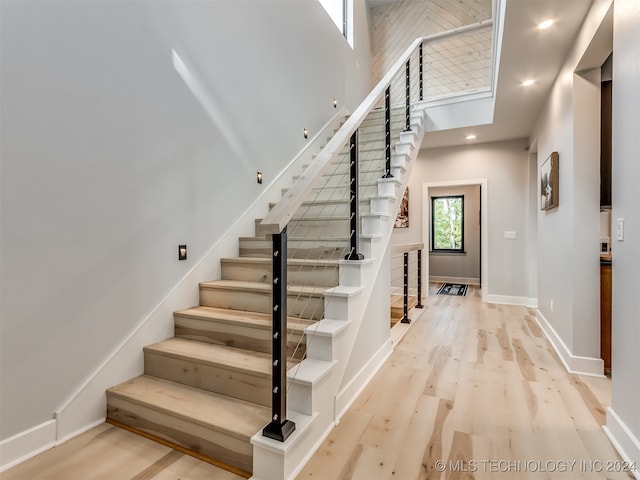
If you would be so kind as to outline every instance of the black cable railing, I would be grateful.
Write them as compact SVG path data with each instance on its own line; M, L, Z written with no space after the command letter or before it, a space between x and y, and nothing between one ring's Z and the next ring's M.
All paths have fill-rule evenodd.
M423 244L410 244L406 245L395 245L392 249L392 292L399 289L398 284L402 285L402 316L400 319L400 323L410 323L409 311L411 307L420 308L424 308L422 301L422 256ZM416 261L415 268L412 268L410 254L416 251ZM410 286L412 279L415 283L415 290ZM401 254L401 265L397 265L396 259L400 259ZM416 304L411 305L413 296Z
M393 130L394 120L393 109L404 107L403 123L404 131L411 131L411 55L417 55L419 64L418 85L414 90L415 101L424 99L422 46L423 42L438 38L454 35L459 32L483 27L490 23L485 21L459 29L418 39L405 51L388 72L342 126L308 167L305 172L274 207L261 223L261 232L272 236L273 246L273 288L272 413L271 421L263 430L263 436L284 442L295 429L295 423L287 419L287 297L289 293L287 287L287 240L293 231L306 232L318 227L305 227L299 218L290 225L291 220L300 215L299 211L310 211L310 206L301 209L313 191L319 189L320 179L328 174L331 165L344 155L349 155L348 202L349 206L348 249L343 257L348 260L361 260L365 257L358 251L358 243L360 226L361 193L358 186L361 182L359 167L359 130L364 121L379 113L378 102L384 98L384 147L380 154L385 159L380 171L383 178L393 178L392 167L392 143L396 137ZM404 89L404 101L392 104L392 85ZM333 186L336 192L326 196L337 205L341 202L340 186ZM418 306L422 308L420 280L418 286ZM315 314L305 317L301 314L301 318L315 318ZM404 321L409 321L406 311Z

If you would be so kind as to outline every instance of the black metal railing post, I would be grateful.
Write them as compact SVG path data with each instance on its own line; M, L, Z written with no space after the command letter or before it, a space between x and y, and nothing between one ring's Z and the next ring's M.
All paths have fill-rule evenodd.
M359 151L358 129L352 135L350 141L350 252L345 256L345 260L363 260L364 256L358 252L359 232L360 228L359 223L359 161L358 149Z
M409 294L408 290L409 276L409 253L405 252L403 256L404 258L403 291L403 316L400 323L411 323L408 315L408 304L409 300L408 298Z
M421 301L422 297L422 250L418 248L417 253L417 303L416 308L425 308Z
M385 91L385 161L386 159L385 168L385 174L382 178L393 178L391 171L391 124L390 101L390 86L388 86Z
M419 100L423 100L423 45L424 44L420 43L419 50Z
M405 67L405 131L411 131L410 118L410 59L407 59Z
M280 233L272 235L273 248L272 271L273 280L272 301L272 420L263 430L263 436L284 442L295 429L295 423L286 419L286 386L287 364L286 360L287 312L287 227L285 226Z

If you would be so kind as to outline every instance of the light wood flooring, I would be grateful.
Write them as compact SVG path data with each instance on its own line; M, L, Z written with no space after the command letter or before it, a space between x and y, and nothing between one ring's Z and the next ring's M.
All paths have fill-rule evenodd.
M610 465L614 471L620 460L601 428L605 421L605 407L610 401L610 385L608 379L571 375L566 372L535 321L533 311L525 308L481 303L479 289L472 287L465 297L430 295L420 318L414 321L387 361L298 476L299 480L404 479L548 479L633 478L628 473L603 471ZM240 477L108 424L104 424L1 474L2 480L49 479L72 480L240 480Z
M610 403L610 385L608 379L571 375L566 372L535 320L534 311L521 307L481 303L479 287L471 287L465 297L434 295L432 289L423 314L411 327L388 360L298 476L298 480L323 479L485 479L544 479L633 478L627 473L605 472L608 466L615 470L620 460L601 428L605 421L605 407Z

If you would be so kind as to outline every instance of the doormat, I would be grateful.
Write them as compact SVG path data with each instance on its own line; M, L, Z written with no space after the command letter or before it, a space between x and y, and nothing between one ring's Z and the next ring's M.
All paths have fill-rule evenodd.
M440 288L437 293L441 295L452 295L463 296L466 294L468 286L467 284L459 284L445 283Z

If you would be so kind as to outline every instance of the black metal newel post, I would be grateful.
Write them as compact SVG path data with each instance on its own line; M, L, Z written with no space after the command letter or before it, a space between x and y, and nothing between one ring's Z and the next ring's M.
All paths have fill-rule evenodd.
M422 297L422 250L418 249L417 252L418 257L417 258L417 303L416 308L425 308L421 301Z
M263 430L263 436L284 442L295 429L295 423L286 419L286 346L287 324L287 227L285 226L279 234L273 234L273 253L272 270L273 274L272 315L272 420Z
M356 130L351 137L350 142L350 252L345 256L345 260L363 260L364 256L358 252L359 228L359 216L358 212L359 206L359 200L358 185L359 179L358 138L358 130Z
M406 76L405 89L405 131L411 131L410 118L410 59L408 59L405 66L405 78Z
M382 178L393 178L391 171L391 125L390 102L390 85L385 92L385 160L386 158L385 174Z
M420 43L419 50L419 99L423 101L423 47L422 43Z
M404 256L404 274L403 279L404 283L403 288L403 316L400 323L411 323L408 314L408 294L409 272L409 263L408 261L409 253L405 251Z

